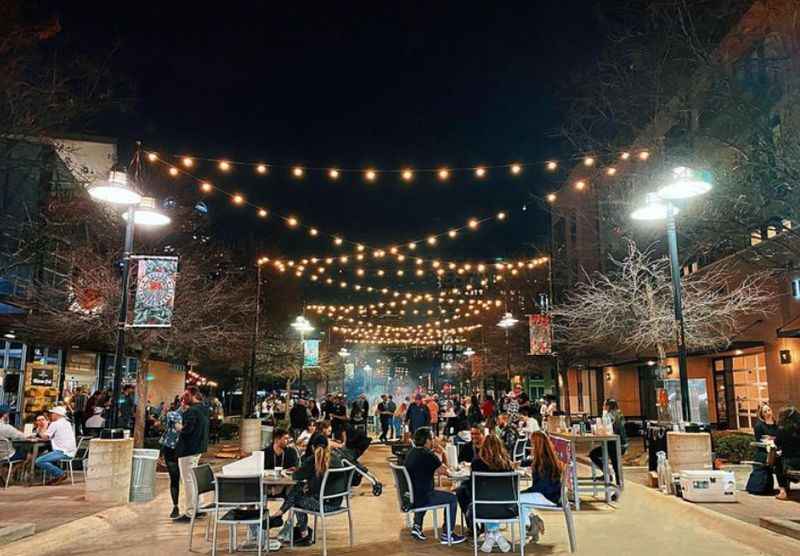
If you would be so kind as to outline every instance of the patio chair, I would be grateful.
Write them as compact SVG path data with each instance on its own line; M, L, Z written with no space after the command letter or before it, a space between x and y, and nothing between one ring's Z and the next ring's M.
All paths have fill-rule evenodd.
M75 456L58 462L58 465L66 467L70 475L71 484L74 484L75 462L80 463L80 470L84 475L84 479L85 481L86 467L88 460L90 442L93 437L85 436L81 436L78 441L77 448Z
M4 482L4 488L7 489L10 483L13 467L16 464L24 464L24 460L16 461L10 460L11 456L15 451L12 441L3 437L0 441L0 466L4 465L8 465L8 472Z
M522 520L522 514L519 503L519 474L513 470L509 472L473 472L471 477L472 485L472 530L476 532L478 523L505 523L509 525L511 532L511 545L515 544L514 526L518 527L520 539L519 543L521 556L524 556L525 534L525 525ZM474 555L478 553L478 540L476 535L474 542Z
M400 511L405 515L407 527L411 528L411 516L423 512L432 512L434 534L437 538L439 534L437 516L440 510L444 512L444 524L448 538L448 545L450 544L449 540L452 532L450 528L450 508L448 504L442 504L416 507L413 494L410 477L406 468L401 466L390 463L395 484Z
M321 485L319 500L319 510L315 511L302 508L292 507L289 511L289 519L290 523L294 513L301 513L314 516L314 523L312 540L316 541L318 519L321 523L322 535L323 556L327 556L326 535L326 518L333 517L337 515L347 514L350 546L354 545L354 534L352 512L351 513L352 480L355 469L354 465L333 469L329 468L326 472ZM326 501L339 499L344 497L344 505L334 510L326 511L325 506ZM292 527L290 537L290 547L294 548L294 529Z
M200 466L193 467L192 471L196 488L193 503L195 510L191 517L189 537L189 551L192 551L193 532L198 514L204 514L213 515L216 506L215 501L202 506L201 499L203 494L210 493L215 491L215 477L211 467L208 463ZM205 538L207 542L211 529L210 522L206 527L206 533Z
M265 543L264 542L263 520L268 517L268 510L264 502L262 474L247 476L217 476L214 482L215 489L214 520L212 539L212 556L216 556L217 540L217 530L219 525L228 525L231 529L229 540L230 551L234 551L236 539L235 531L236 525L259 525L259 532L257 542L259 556ZM266 546L269 552L269 542ZM220 515L221 510L226 513Z
M537 492L536 501L532 503L526 502L520 502L522 510L523 517L527 516L530 510L551 511L562 511L564 515L570 548L571 553L576 552L577 548L576 536L574 522L569 499L569 485L572 475L571 464L564 466L561 478L561 489L560 504L555 504Z

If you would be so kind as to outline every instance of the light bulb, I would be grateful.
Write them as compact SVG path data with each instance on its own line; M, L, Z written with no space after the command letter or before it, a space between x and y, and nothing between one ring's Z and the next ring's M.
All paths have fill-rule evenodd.
M407 181L411 181L413 178L413 174L412 170L408 169L404 169L401 175L403 180Z
M408 248L411 250L415 250L416 248L416 243L412 242L408 244Z
M583 162L585 166L590 167L594 165L595 164L595 160L592 156L588 156L586 157L585 157Z
M510 170L513 175L517 175L521 173L522 169L522 165L514 163L510 166Z
M586 186L586 182L582 180L580 180L575 183L575 188L580 191L581 190L583 190Z
M547 170L552 172L553 171L557 170L559 164L555 161L547 161L545 166Z
M650 154L648 151L644 150L640 152L638 156L640 160L645 161L649 159Z
M157 153L153 152L149 152L147 156L149 161L152 162L156 162L158 159L159 158Z
M365 178L369 181L375 181L377 174L375 170L371 169L367 170L365 174Z
M343 241L342 238L338 237L334 237L334 243L337 247L338 246L342 245Z
M486 169L483 167L478 167L476 168L475 169L475 176L479 178L481 178L485 177L486 173Z
M448 236L451 238L455 238L457 235L457 231L455 230L449 230L448 232Z
M232 198L234 204L240 205L244 203L244 197L240 194L235 194Z
M623 160L628 160L630 157L630 153L628 152L623 152L620 154L620 158Z
M301 166L297 166L292 169L292 173L294 177L299 178L303 177L304 173L304 169Z
M552 203L556 201L557 197L555 193L549 193L546 198L548 202Z
M450 174L449 170L446 168L442 168L438 170L437 174L440 180L447 180Z
M287 220L287 224L291 227L296 227L299 223L298 219L294 217L289 217Z
M330 169L328 173L330 179L337 180L340 174L338 170L334 168L335 169Z
M192 158L188 157L183 157L182 162L187 168L191 168L193 166L194 162Z
M315 237L318 235L318 231L316 228L312 228L309 230L309 234L313 237Z
M427 243L430 245L435 245L437 242L437 238L434 236L429 236L427 240Z
M502 221L506 219L506 215L507 216L505 212L501 212L497 214L497 218Z
M616 168L614 167L608 167L606 170L606 174L609 176L614 176L617 172Z
M220 161L218 166L220 170L225 171L229 171L231 167L230 163L227 161L222 160L224 161Z
M174 177L178 175L179 172L177 168L173 167L170 167L169 170L169 174Z
M261 207L258 211L258 213L259 217L264 218L266 218L268 214L268 212L266 209L262 208Z
M261 163L256 166L256 169L257 173L262 174L266 174L267 172L267 167L265 164Z
M478 220L473 218L468 221L468 227L473 230L477 229L479 225L479 224Z

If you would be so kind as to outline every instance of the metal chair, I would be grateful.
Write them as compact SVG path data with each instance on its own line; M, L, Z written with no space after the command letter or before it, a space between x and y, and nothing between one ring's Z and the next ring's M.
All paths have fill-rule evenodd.
M214 482L215 490L214 515L214 522L212 538L212 556L216 556L217 540L217 530L219 525L228 525L232 528L229 540L230 551L234 551L235 537L235 526L242 525L259 525L258 544L258 555L262 553L264 537L263 522L268 515L268 510L264 502L262 474L247 476L235 476L231 477L222 475L216 477ZM220 510L226 511L224 515L220 516ZM267 553L270 546L267 542Z
M527 454L528 444L528 437L516 439L513 449L512 460L515 462L521 463L525 458Z
M59 461L58 464L61 466L65 466L69 472L71 482L74 486L74 467L76 462L81 462L80 470L84 475L84 479L85 481L86 469L88 458L90 443L92 437L86 436L81 436L78 441L76 453L74 457Z
M472 530L476 532L478 523L508 523L511 531L511 545L515 544L514 525L519 528L520 538L520 555L524 556L525 530L519 503L520 489L519 485L520 475L515 471L507 472L473 472L471 477L472 485ZM478 547L477 534L474 544L474 554L477 556Z
M560 504L555 504L540 494L537 501L533 503L525 502L520 503L523 516L527 516L531 509L543 511L562 511L564 514L570 547L570 551L573 553L577 550L577 546L575 528L569 498L569 485L572 475L571 464L564 466L561 478L561 487ZM579 496L576 492L574 496Z
M200 466L193 467L192 471L196 488L194 496L193 505L195 509L191 517L189 537L189 551L192 551L193 532L195 525L197 515L202 514L213 514L216 506L215 501L201 506L201 498L203 494L209 493L215 491L215 477L211 467L208 463ZM205 537L207 542L211 529L210 522L206 528L206 533Z
M442 510L445 516L444 523L447 534L449 546L452 532L450 526L450 508L448 504L443 504L415 507L413 492L411 485L411 480L407 470L405 467L390 463L393 474L398 500L398 505L401 511L406 516L406 526L411 528L411 516L423 512L432 511L434 535L439 536L437 517L437 511Z
M24 464L24 460L15 461L11 460L11 456L15 451L13 444L10 439L2 438L0 441L0 465L8 465L8 472L4 482L4 488L7 489L10 483L13 467L16 464Z
M321 523L322 533L323 556L327 556L326 535L326 518L347 513L348 518L349 538L350 546L354 545L354 533L351 509L352 485L352 480L355 469L354 465L333 469L329 468L326 472L321 485L319 499L319 511L295 507L289 509L289 519L290 523L294 513L301 513L314 516L314 527L312 540L316 541L318 518ZM344 498L345 506L334 510L326 510L324 502ZM292 527L290 537L290 547L294 548L294 529Z

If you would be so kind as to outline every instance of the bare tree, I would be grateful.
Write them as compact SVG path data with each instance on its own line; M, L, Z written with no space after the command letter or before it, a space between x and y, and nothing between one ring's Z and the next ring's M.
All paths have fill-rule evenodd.
M677 335L673 306L673 291L668 258L654 258L652 250L640 251L633 242L628 242L628 256L622 260L611 259L616 271L607 274L597 273L578 284L565 302L553 309L555 338L559 351L584 356L630 353L639 354L656 352L662 362L667 352L675 347ZM770 274L764 272L743 276L732 267L721 264L683 280L683 312L687 347L691 350L710 350L727 348L739 332L752 324L752 320L767 313L775 301L769 283Z

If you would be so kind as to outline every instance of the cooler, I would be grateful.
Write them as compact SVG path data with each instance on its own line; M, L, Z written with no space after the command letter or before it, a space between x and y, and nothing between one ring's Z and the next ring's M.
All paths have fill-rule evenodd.
M699 470L693 471L680 471L680 481L683 499L694 502L736 502L736 483L734 473L729 471Z

